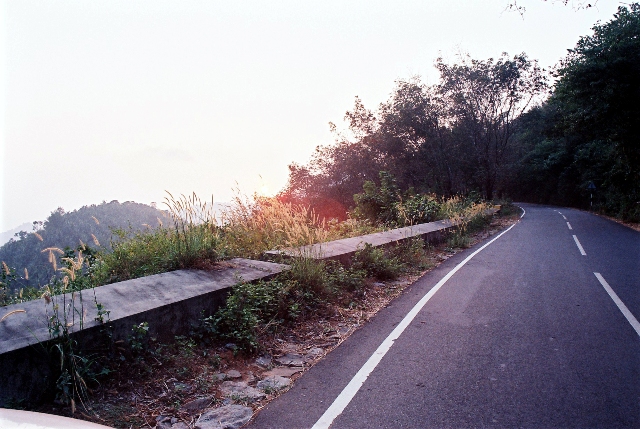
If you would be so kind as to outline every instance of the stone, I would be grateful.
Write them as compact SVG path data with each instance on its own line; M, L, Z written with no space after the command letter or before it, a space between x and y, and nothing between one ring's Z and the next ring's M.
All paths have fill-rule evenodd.
M270 355L266 355L264 356L258 357L255 362L258 366L265 368L269 367L271 365L272 361L272 357Z
M189 429L189 427L186 423L182 422L177 422L171 426L171 429Z
M201 415L195 425L195 429L236 429L241 427L247 423L251 418L253 413L251 408L239 405L228 405L209 411Z
M266 395L261 391L249 386L246 382L241 382L225 381L220 385L220 390L225 396L233 399L242 400L248 400L252 401L257 400L264 399Z
M212 375L212 379L215 381L221 381L225 379L226 378L226 374L222 373L216 373Z
M237 379L242 377L242 375L239 371L235 370L231 370L226 373L226 377L230 379Z
M276 376L286 377L290 377L295 374L302 371L302 367L276 367L269 371L263 372L263 376L269 377Z
M264 379L257 383L257 388L264 391L273 390L280 390L290 386L291 384L291 379L280 376L271 376L273 377L268 377Z
M304 358L301 355L293 353L288 353L283 356L276 358L276 362L282 365L291 366L303 366L305 362Z
M317 347L313 347L315 348L311 348L305 355L305 358L309 358L314 359L323 355L324 353L324 349Z
M183 405L180 409L190 413L194 413L202 410L206 408L212 404L214 399L213 397L202 397L204 398L199 398L191 401Z
M171 417L159 415L156 419L156 429L171 429L172 425L171 421Z

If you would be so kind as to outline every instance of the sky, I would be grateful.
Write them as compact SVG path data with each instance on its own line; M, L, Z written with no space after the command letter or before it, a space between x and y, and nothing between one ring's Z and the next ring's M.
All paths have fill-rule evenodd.
M0 18L0 95L1 103L0 192L0 232L29 221L43 220L59 206L68 211L110 200L162 203L168 190L174 195L196 193L205 200L230 201L237 189L244 194L274 194L286 185L289 163L308 163L316 146L334 143L328 122L345 130L344 113L353 107L356 95L372 110L389 97L397 80L420 76L425 83L437 84L436 57L454 63L457 54L464 51L477 59L497 58L503 51L513 55L523 52L546 68L555 65L598 20L609 21L621 3L610 0L599 0L594 8L578 10L554 1L518 0L526 9L524 16L504 10L510 0L464 0L184 1L79 0L67 1L3 0Z

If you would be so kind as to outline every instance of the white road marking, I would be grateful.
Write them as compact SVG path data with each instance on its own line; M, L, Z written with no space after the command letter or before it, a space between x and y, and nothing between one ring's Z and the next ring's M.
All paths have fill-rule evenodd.
M448 273L416 304L370 357L321 417L314 425L311 429L328 429L335 419L341 414L357 393L368 377L404 331L410 324L425 305L442 286L461 268L475 256L498 239L505 234L517 224L514 224L506 230L467 257Z
M573 238L580 252L583 256L586 256L586 253L578 239L576 235L573 235Z
M562 215L563 219L566 220L567 220L566 216Z
M569 222L567 222L567 227L568 225L569 230L572 230L572 228Z
M640 337L640 323L629 310L626 306L620 299L603 277L600 273L594 272L594 274L617 306L634 329Z
M526 213L525 209L523 207L517 206L520 207L522 209L522 213L520 217L521 218L523 218Z

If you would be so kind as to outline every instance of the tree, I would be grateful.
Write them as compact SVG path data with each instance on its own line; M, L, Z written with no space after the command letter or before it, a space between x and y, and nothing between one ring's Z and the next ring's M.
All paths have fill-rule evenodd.
M592 35L582 37L574 49L570 50L557 73L558 81L549 103L560 112L560 118L555 131L567 139L571 139L576 153L583 152L584 186L590 181L595 181L608 194L607 205L621 216L640 218L640 107L640 4L634 3L628 7L620 7L610 22L594 26ZM592 155L597 154L597 159L584 155L588 148Z
M560 3L566 6L570 3L573 9L576 10L589 9L587 8L595 7L599 0L552 0L551 3ZM516 0L507 3L506 10L515 11L519 13L523 16L527 9ZM550 0L541 0L547 2Z
M514 121L527 110L546 89L546 77L535 61L529 61L524 53L510 58L504 53L497 61L490 59L486 61L474 60L468 56L462 57L459 64L447 65L439 58L436 64L441 76L439 90L445 100L447 108L447 116L472 158L470 165L478 185L484 192L486 198L492 199L497 185L502 177L515 128Z

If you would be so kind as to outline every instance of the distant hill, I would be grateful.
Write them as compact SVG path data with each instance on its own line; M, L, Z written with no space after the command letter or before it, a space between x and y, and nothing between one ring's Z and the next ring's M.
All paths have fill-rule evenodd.
M11 239L0 248L0 261L4 261L9 267L16 269L20 276L26 267L29 273L29 285L38 286L47 283L54 273L46 255L42 250L49 247L57 247L62 249L66 247L75 248L82 242L92 247L97 247L91 234L93 234L103 250L109 250L112 237L112 229L130 229L137 231L147 228L144 224L154 227L158 226L160 220L166 225L172 222L166 212L144 204L129 202L120 203L115 200L108 203L86 206L70 212L65 212L63 208L58 208L43 222L35 224L37 231L31 233L34 224L26 224L27 228L20 230L18 236Z
M21 231L32 231L32 223L25 223L6 231L0 233L0 246L6 243L11 239L15 237L15 235Z

